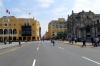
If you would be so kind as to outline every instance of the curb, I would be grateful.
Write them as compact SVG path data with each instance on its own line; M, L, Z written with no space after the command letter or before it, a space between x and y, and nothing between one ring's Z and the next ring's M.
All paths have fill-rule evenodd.
M58 42L60 43L72 45L77 46L82 46L84 44L72 44L68 42L64 43L65 42ZM92 46L92 44L88 45L90 44L86 44L86 46Z
M18 45L20 44L16 45L6 47L0 48L0 50L3 49L10 48L11 47L20 46ZM24 44L26 43L22 43L22 45Z

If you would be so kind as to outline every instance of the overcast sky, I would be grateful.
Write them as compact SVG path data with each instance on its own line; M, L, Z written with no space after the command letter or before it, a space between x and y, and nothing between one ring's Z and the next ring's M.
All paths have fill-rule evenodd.
M83 10L87 12L90 10L97 14L100 14L100 0L0 0L0 19L1 17L6 15L6 10L7 8L10 12L10 15L8 16L13 16L13 15L17 17L17 18L22 17L26 18L31 17L33 17L40 22L42 30L42 36L47 30L48 32L48 23L52 20L57 20L59 18L65 17L63 18L67 19L68 14L70 15L72 11L72 10L76 13L77 13ZM31 14L29 17L28 13L32 13ZM27 13L27 17L26 15Z

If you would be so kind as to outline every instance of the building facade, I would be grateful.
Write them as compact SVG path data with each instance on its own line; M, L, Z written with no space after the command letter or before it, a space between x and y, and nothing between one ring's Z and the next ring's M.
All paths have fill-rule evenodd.
M49 38L49 34L46 30L46 32L43 36L43 39L48 40Z
M41 31L40 27L40 23L36 20L33 18L17 18L14 16L2 16L4 17L0 18L0 41L9 40L15 41L20 40L25 41L26 40L30 41L31 40L40 40L40 36L41 32L39 31Z
M67 20L64 19L66 18L58 18L58 20L52 20L48 25L48 31L50 39L51 38L59 36L57 35L62 32L63 33L67 31Z
M95 14L92 12L91 11L87 12L83 11L78 13L74 13L74 11L71 12L73 13L69 16L68 14L67 28L68 26L68 36L73 36L79 38L86 37L87 39L92 37L99 36L100 38L100 14Z

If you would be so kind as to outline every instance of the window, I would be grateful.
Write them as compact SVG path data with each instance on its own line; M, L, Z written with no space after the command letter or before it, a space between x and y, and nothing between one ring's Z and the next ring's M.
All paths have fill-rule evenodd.
M62 28L61 24L60 27L61 28Z
M91 35L87 35L86 37L91 37Z
M97 27L97 31L100 32L100 27Z
M66 25L64 25L64 28L66 28Z
M0 24L1 27L3 25L1 24Z
M87 32L91 32L90 27L88 25L86 29Z
M21 34L21 31L19 31L19 34Z
M87 20L89 18L87 15Z
M7 24L4 25L7 26Z
M14 26L16 25L15 23Z
M97 20L97 24L99 24L99 20Z
M56 25L56 28L58 28L58 25Z
M54 36L54 34L51 35Z

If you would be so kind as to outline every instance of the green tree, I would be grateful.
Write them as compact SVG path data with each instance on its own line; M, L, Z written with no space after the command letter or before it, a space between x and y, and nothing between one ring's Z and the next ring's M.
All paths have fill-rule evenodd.
M62 32L58 32L58 35L57 35L59 38L60 39L63 37L64 33Z

